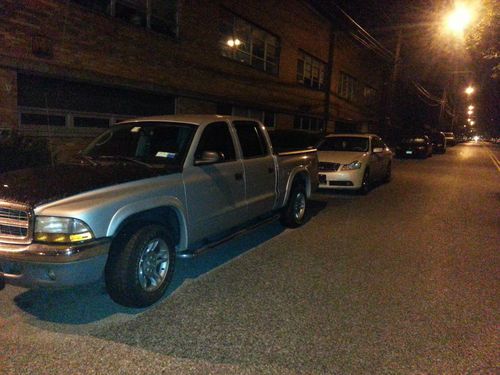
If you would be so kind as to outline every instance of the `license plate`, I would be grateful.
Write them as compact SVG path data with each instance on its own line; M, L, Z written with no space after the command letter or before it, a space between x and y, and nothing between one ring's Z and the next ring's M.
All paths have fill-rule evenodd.
M406 151L406 154L410 154L410 155L414 152L410 151Z
M326 175L322 174L319 175L319 180L320 184L326 184Z

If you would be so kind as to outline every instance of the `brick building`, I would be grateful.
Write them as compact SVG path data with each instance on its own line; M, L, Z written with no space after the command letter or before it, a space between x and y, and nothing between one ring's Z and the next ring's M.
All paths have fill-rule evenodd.
M219 0L3 0L0 4L0 129L15 129L24 134L35 136L48 136L57 143L76 147L118 120L135 116L180 113L212 113L244 115L260 119L270 128L298 128L320 132L327 124L328 131L377 131L383 83L384 60L350 36L347 31L335 31L335 22L331 14L326 16L308 1Z

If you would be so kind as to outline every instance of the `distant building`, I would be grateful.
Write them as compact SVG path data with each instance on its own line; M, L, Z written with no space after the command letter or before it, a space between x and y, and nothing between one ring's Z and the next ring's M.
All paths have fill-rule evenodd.
M292 0L286 2L286 6L276 6L277 2L253 0L242 1L138 0L3 0L0 4L0 129L15 129L26 135L50 137L55 143L77 147L118 120L136 116L181 113L213 113L243 115L259 119L270 128L301 128L312 132L329 131L376 131L381 114L381 100L384 90L384 60L350 36L348 32L336 30L332 15L325 15L308 1Z

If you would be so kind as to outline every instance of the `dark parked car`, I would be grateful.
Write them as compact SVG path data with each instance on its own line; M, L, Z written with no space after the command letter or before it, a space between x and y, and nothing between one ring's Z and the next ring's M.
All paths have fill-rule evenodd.
M447 144L446 143L446 138L444 133L442 132L434 132L429 135L429 137L432 141L433 153L445 153Z
M455 146L456 142L456 140L453 132L444 132L446 138L447 146L447 147L451 147Z
M403 138L399 143L396 148L396 155L399 157L416 157L427 158L428 156L432 156L432 143L428 136L422 135L414 136Z

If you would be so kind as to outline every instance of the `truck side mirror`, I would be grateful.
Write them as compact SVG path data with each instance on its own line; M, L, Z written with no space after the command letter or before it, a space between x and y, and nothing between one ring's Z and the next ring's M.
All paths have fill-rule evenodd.
M221 153L214 151L203 151L201 155L201 157L197 157L195 160L195 165L204 165L213 164L223 160Z

